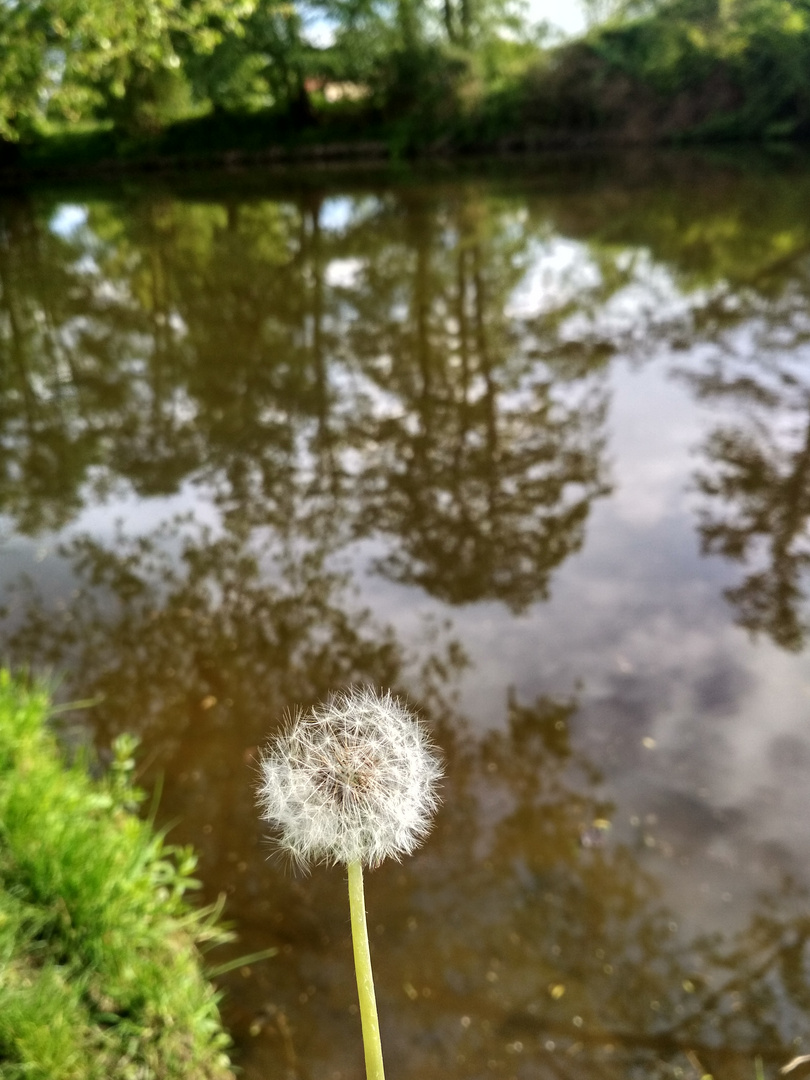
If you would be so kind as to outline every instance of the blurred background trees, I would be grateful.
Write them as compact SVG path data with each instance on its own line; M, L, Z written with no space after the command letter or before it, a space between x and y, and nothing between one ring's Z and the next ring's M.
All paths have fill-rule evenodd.
M588 29L580 40L560 42L546 24L534 22L527 0L154 0L149 4L128 0L112 5L101 0L0 0L0 137L6 147L72 131L113 131L113 149L157 142L172 125L186 133L158 150L217 149L211 134L238 148L248 118L272 121L262 130L261 145L313 129L322 137L380 137L408 148L416 144L475 148L505 139L533 145L549 139L591 137L633 142L678 138L792 138L810 135L810 0L580 0ZM222 117L240 117L240 124L221 123Z

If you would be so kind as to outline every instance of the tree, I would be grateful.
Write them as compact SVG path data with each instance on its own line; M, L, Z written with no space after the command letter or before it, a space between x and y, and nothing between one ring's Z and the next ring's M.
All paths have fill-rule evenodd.
M301 6L286 0L255 0L252 11L225 33L211 51L189 56L188 67L198 95L206 97L218 108L244 108L253 102L270 103L300 119L309 119L310 110L306 81L311 72L316 51L306 38Z
M210 52L228 31L239 32L240 22L252 12L255 0L152 0L148 3L135 0L21 0L0 5L0 35L4 53L0 84L0 135L9 140L33 133L46 117L60 116L73 121L104 109L137 124L139 97L152 105L151 116L160 113L155 104L178 88L183 52Z
M605 23L615 15L621 12L626 5L623 0L581 0L581 5L584 10L587 25L592 28Z

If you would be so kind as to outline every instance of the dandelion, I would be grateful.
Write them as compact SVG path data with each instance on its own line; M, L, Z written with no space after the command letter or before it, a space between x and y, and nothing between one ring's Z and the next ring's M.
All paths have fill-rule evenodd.
M426 733L406 707L389 693L380 694L367 687L334 694L326 703L297 713L261 759L261 781L258 796L263 818L277 828L279 845L303 866L311 862L343 863L348 867L351 922L368 1080L383 1080L383 1065L366 923L362 869L413 851L429 831L431 818L438 805L437 785L442 769Z
M428 738L407 708L389 693L380 695L370 689L362 688L335 695L327 703L297 714L261 761L262 784L258 795L264 818L279 828L279 844L303 865L310 861L376 866L384 859L410 853L428 832L431 817L437 806L436 783L442 772Z

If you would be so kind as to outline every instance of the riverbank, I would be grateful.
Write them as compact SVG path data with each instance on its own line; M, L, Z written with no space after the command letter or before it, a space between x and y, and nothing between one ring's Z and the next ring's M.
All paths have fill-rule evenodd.
M48 723L51 705L44 689L14 681L6 670L0 672L0 1078L38 1080L125 1080L129 1078L228 1080L233 1077L227 1052L229 1040L221 1026L215 990L206 977L201 949L229 939L214 910L197 910L188 903L185 893L195 888L193 852L168 846L163 837L133 812L142 795L131 784L133 739L117 739L112 767L102 779L91 779L81 758L66 766Z
M320 40L313 38L293 3L283 36L264 7L226 14L215 0L199 0L213 21L203 37L187 6L171 0L173 31L127 16L112 30L97 11L54 26L66 64L56 80L31 12L21 12L6 46L10 61L0 82L0 183L7 188L38 178L176 171L221 167L394 163L614 147L763 142L807 142L810 137L810 17L803 7L777 0L674 0L648 5L606 5L602 21L577 40L559 43L548 28L447 1L441 25L404 1L369 21L341 20Z
M810 92L796 58L810 59L810 37L779 26L767 28L688 18L674 6L668 12L599 30L586 38L552 50L538 50L499 81L477 75L472 57L434 51L418 58L407 95L399 82L355 100L330 100L328 82L306 96L304 106L256 109L222 108L138 128L116 126L112 119L61 128L0 146L0 183L7 188L33 179L192 171L217 167L226 169L395 165L417 161L460 161L483 157L509 157L548 152L659 146L806 143L810 137Z

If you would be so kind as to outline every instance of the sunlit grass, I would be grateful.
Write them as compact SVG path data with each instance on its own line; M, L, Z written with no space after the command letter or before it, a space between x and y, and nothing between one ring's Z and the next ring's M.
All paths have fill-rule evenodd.
M0 669L0 1078L34 1080L76 1080L192 1077L217 1078L231 1076L215 993L203 974L200 949L225 939L215 911L191 909L184 894L195 886L193 853L168 846L161 835L132 812L141 795L130 785L133 739L118 740L114 765L105 779L91 779L82 760L66 767L46 723L50 701L41 686L26 690Z

